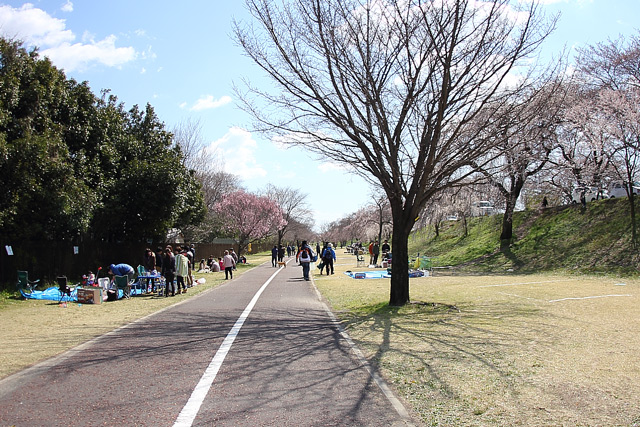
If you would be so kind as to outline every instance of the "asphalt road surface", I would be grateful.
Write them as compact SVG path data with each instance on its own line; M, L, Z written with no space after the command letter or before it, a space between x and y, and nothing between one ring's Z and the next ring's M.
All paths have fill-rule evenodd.
M0 381L0 426L135 426L395 426L412 425L405 410L376 380L351 346L318 296L312 283L303 281L301 268L289 261L288 268L277 269L265 264L248 271L223 285L91 341L64 354Z

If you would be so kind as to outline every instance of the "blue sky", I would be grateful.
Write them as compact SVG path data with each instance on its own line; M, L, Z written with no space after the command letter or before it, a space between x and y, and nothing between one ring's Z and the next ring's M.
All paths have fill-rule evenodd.
M317 160L299 149L283 149L259 135L250 133L251 119L236 106L232 86L245 76L255 84L263 81L268 84L257 67L244 57L231 38L231 20L249 20L241 0L187 0L180 2L160 0L44 0L40 1L0 1L0 33L40 47L41 54L47 56L70 77L88 82L97 95L101 89L109 89L128 107L150 103L169 130L185 120L200 121L204 143L218 150L227 171L239 175L245 187L252 191L262 188L268 183L296 188L307 194L317 226L353 212L369 202L372 190L358 177L346 174L334 165ZM545 11L551 14L560 11L561 18L556 31L545 43L545 54L559 54L564 45L570 49L636 33L640 11L640 0L542 0Z

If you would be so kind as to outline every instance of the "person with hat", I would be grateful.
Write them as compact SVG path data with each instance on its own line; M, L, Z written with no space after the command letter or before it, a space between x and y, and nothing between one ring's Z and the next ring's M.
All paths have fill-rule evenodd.
M322 260L324 265L323 268L326 268L326 275L334 274L334 261L336 258L335 252L331 243L328 243L327 246L322 253ZM322 275L322 268L320 271L320 275Z

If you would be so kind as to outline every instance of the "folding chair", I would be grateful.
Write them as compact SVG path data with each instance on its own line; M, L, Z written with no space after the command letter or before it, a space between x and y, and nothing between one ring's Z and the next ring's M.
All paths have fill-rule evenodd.
M71 296L72 290L68 286L68 280L66 276L59 276L58 278L57 276L57 281L60 293L60 298L58 302L58 303L62 302L65 296L65 294L68 298L67 301L71 301Z
M103 292L103 295L107 295L107 291L108 291L110 285L110 281L109 278L105 277L103 278L99 278L97 279L97 283L98 287L102 288Z
M133 285L135 287L138 289L140 294L146 293L147 289L147 279L142 279L139 277L143 276L147 276L148 274L144 266L140 265L138 265L136 270L137 274L136 280L135 281Z
M138 276L143 276L147 275L147 272L143 265L139 265L138 264L137 269Z
M128 280L128 276L115 276L115 283L118 290L122 290L123 292L123 297L129 299L131 295L131 284Z
M160 297L164 296L166 285L166 280L164 277L160 277L156 279L155 280L157 296Z
M30 281L28 279L28 271L17 271L18 277L17 287L23 297L28 298L30 294L36 287L40 280Z

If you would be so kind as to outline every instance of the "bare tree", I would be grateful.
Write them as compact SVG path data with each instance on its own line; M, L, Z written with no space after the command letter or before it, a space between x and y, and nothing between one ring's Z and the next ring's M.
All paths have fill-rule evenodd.
M502 104L514 90L508 77L534 53L554 24L545 25L535 0L524 10L515 9L520 3L503 0L484 2L463 1L377 0L291 0L279 6L272 0L245 0L259 27L235 23L235 37L247 55L271 77L280 89L274 93L247 84L245 93L238 88L238 94L245 102L244 106L257 120L257 129L277 135L286 143L301 145L320 156L348 165L372 184L383 188L389 200L393 218L393 274L391 280L390 305L402 305L409 302L408 237L423 206L437 192L465 176L470 162L484 154L487 148L483 141L472 139L469 125L482 128L478 115L491 104Z
M596 105L593 101L597 96L597 91L590 89L583 85L573 83L566 86L571 96L567 101L563 113L562 124L557 128L558 142L558 151L551 157L551 162L561 169L566 169L572 177L564 185L570 201L575 186L603 188L603 179L606 175L610 165L610 160L608 138L604 129L593 117L598 114Z
M388 199L385 195L383 196L372 194L372 196L374 203L375 213L374 217L375 223L378 229L377 237L377 241L381 244L382 240L383 231L389 227L393 224L390 206Z
M282 188L269 184L264 191L265 195L276 202L282 211L285 222L277 231L278 245L282 244L284 238L291 226L294 219L300 222L304 222L304 219L312 216L306 201L308 195L303 193L300 190L291 188Z
M628 43L622 38L582 49L579 59L579 68L581 80L594 89L596 96L591 99L590 115L583 121L599 129L608 146L612 167L617 177L626 183L626 189L629 200L629 208L632 224L632 239L634 246L637 245L636 221L633 183L640 167L640 35L635 35Z
M488 128L489 138L494 139L493 148L498 154L495 159L482 166L477 166L478 170L491 185L498 189L505 203L500 239L503 245L508 245L513 235L513 215L517 202L528 179L541 171L547 163L551 153L556 147L555 129L559 122L559 116L564 100L561 82L556 81L547 83L540 88L524 94L516 103L510 103L498 112L499 119L494 122L495 128Z
M206 149L204 139L202 135L202 125L200 121L188 119L184 122L178 124L173 130L175 144L179 146L184 154L184 163L186 167L194 171L195 178L200 182L207 211L205 218L200 225L186 227L182 231L186 240L205 242L210 241L218 235L221 224L214 211L214 206L221 201L223 195L228 194L241 188L238 177L223 170L223 166L220 161L222 157Z

